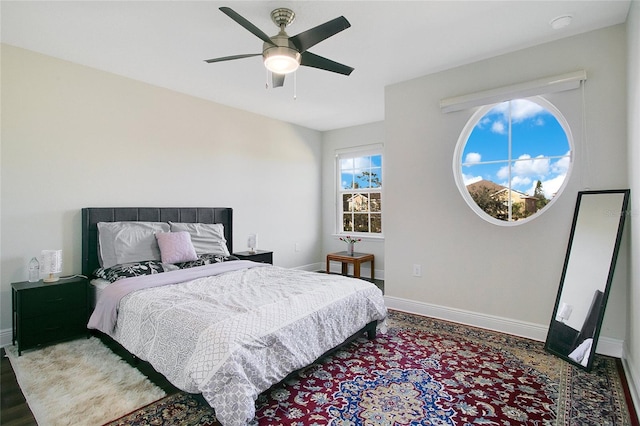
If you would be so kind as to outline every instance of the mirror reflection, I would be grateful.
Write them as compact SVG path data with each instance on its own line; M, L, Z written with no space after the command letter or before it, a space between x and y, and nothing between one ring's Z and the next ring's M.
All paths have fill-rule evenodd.
M546 342L545 349L575 365L588 370L591 368L620 244L629 196L629 189L622 190L590 191L579 191L575 210L570 238L555 306Z

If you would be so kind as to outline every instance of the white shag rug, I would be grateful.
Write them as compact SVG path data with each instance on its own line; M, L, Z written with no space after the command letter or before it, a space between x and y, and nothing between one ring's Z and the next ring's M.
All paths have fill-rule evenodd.
M6 346L5 350L10 361L21 389L38 425L43 426L83 425L96 426L121 417L130 412L166 396L165 392L150 382L147 377L116 355L97 338L76 340L25 352L18 358L16 346Z

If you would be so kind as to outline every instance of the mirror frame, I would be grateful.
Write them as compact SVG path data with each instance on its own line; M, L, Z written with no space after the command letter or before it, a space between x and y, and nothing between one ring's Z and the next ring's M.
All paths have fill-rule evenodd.
M591 370L608 298L623 234L623 230L628 207L630 191L629 189L621 189L617 190L607 190L579 191L575 208L570 236L557 295L551 319L545 344L545 350L574 365L587 371ZM585 366L569 357L569 354L561 353L555 349L558 346L553 344L552 334L561 334L557 329L553 333L553 327L560 321L556 321L572 251L583 196L596 196L600 194L611 194L616 193L623 195L620 211L614 213L620 217L618 224L616 237L611 255L611 259L601 301L596 318L595 327L587 365ZM573 332L578 330L571 329Z

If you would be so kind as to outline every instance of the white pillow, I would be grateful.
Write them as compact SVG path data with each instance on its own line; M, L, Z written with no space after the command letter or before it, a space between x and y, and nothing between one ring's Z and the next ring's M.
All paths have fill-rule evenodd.
M156 237L159 247L161 255L161 259L163 263L168 263L172 264L176 263L194 261L198 259L198 257L191 241L190 234L184 230L180 232L156 233Z
M230 256L224 235L224 226L220 224L188 223L183 223L169 222L170 226L171 232L187 231L190 235L191 241L198 255L205 254L216 254L226 256Z
M150 260L161 260L160 250L155 237L155 232L170 232L169 224L164 222L100 222L97 224L98 228L99 250L102 268L109 268L117 264L136 262Z

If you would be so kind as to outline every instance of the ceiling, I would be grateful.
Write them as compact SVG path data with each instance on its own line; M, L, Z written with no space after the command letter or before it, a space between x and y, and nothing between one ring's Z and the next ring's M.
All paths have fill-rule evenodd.
M494 1L194 1L0 1L2 42L237 108L322 131L384 120L384 88L388 85L550 41L625 22L631 0L542 1L522 0ZM296 13L296 19L286 30L291 36L342 15L350 21L352 27L310 48L311 52L356 68L350 77L303 66L298 70L295 79L288 77L283 88L265 89L266 71L259 57L209 64L204 59L247 53L261 53L262 41L217 9L227 5L270 36L278 33L269 13L277 7L289 7ZM563 14L573 16L570 26L553 30L549 21Z

